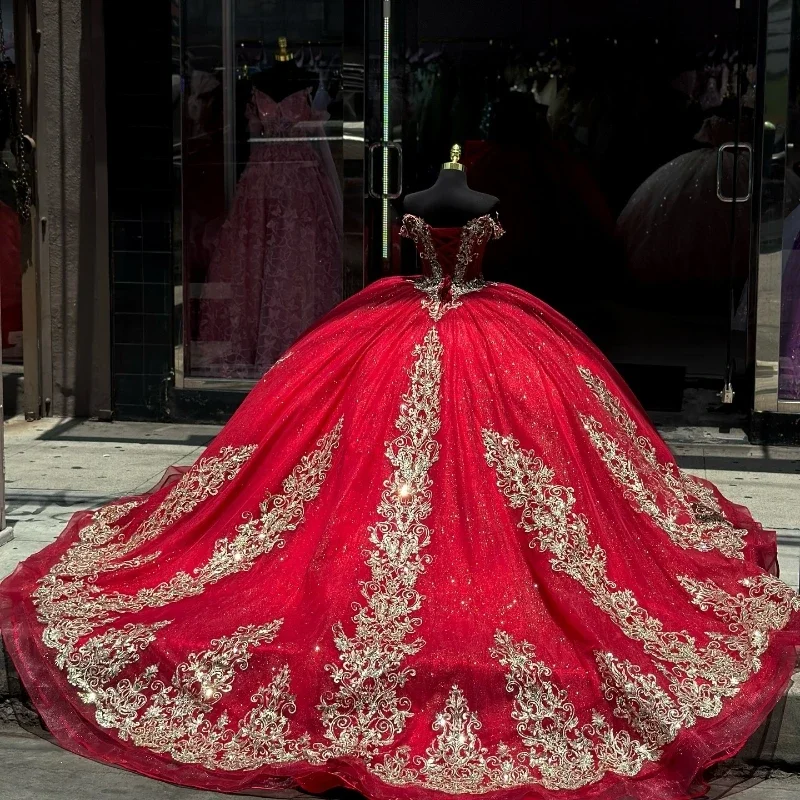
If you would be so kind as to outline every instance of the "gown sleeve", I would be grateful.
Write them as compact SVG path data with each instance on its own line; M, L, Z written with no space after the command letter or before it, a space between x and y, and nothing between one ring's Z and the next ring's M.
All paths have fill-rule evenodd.
M499 216L496 212L494 215L490 217L491 230L490 239L499 239L505 234L505 230L500 223Z

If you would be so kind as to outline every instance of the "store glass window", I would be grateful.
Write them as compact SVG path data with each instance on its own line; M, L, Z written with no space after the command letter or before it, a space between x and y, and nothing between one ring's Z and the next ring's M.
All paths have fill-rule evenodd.
M176 231L179 271L176 282L176 311L181 322L175 361L178 380L253 380L259 378L308 327L343 299L342 118L341 93L343 18L342 0L182 0L175 21L175 149L179 190Z
M14 123L17 111L17 93L15 60L13 3L9 0L0 0L0 106L0 279L2 303L2 358L5 365L22 365L22 280L20 258L21 235L18 215L20 208L19 197L15 182L18 176L12 140L18 132Z
M785 216L783 230L783 252L780 297L780 332L779 401L800 401L800 0L794 0L784 9L785 29L790 44L789 52L787 132L785 154L787 165L785 176L784 202Z
M388 45L392 58L385 103L394 145L387 162L401 164L402 181L390 175L384 186L407 193L430 187L454 143L460 144L470 188L497 196L505 237L487 252L483 267L487 278L517 285L547 302L582 328L612 361L648 410L677 414L685 404L717 404L722 386L735 385L740 404L745 399L747 328L756 106L757 10L755 2L587 3L576 0L534 3L512 0L499 4L461 4L457 14L445 0L408 0L393 4ZM415 270L413 248L400 243L398 214L388 254L408 272Z

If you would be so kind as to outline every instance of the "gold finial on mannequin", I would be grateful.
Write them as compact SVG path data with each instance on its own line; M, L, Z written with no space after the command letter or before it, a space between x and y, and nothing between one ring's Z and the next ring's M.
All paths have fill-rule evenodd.
M278 51L275 52L274 56L275 62L288 62L294 58L294 54L288 51L288 44L285 36L278 37Z
M442 165L442 169L464 171L465 167L459 160L461 156L461 146L455 143L451 148L450 153L450 161Z

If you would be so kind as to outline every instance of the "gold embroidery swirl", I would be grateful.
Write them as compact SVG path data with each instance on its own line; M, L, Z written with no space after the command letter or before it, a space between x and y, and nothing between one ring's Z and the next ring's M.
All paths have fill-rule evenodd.
M493 219L489 216L483 216L472 220L463 227L460 244L456 259L456 265L453 284L456 289L470 284L464 280L468 266L475 258L477 249L491 238L500 239L504 233L502 227ZM475 281L481 280L481 284L465 291L473 291L485 285L482 280L476 277Z
M412 239L417 246L421 247L420 258L428 262L432 274L428 280L440 283L443 277L443 272L431 237L429 225L419 217L407 213L403 218L401 230L401 235Z
M604 382L585 367L578 366L581 376L605 410L609 413L623 431L630 447L626 448L606 431L595 417L581 413L580 418L589 438L615 481L624 491L625 498L642 513L647 514L680 548L704 551L717 550L728 557L743 559L746 531L734 527L725 517L713 491L682 471L673 462L659 463L655 447L647 436L639 435L635 423L616 396L612 394Z
M402 235L410 237L421 248L420 257L430 264L431 275L414 280L415 287L425 294L422 304L434 321L440 321L447 312L462 305L460 298L469 293L475 292L485 287L486 283L482 276L477 276L468 280L464 280L467 268L475 257L477 249L491 237L500 238L504 232L501 226L488 215L471 220L462 229L453 278L448 290L449 299L443 300L441 295L445 285L444 274L433 243L430 227L423 219L407 213L403 219Z
M606 554L600 545L590 546L587 519L574 511L574 489L554 483L554 472L531 452L522 450L517 439L484 429L487 463L496 470L498 486L512 508L521 510L520 528L534 535L531 545L551 554L551 564L554 570L566 573L587 590L594 604L607 614L627 637L642 643L645 652L669 682L670 690L677 700L688 725L698 716L709 718L721 713L723 699L737 694L742 683L760 668L757 650L746 644L754 636L763 648L767 646L769 630L753 627L755 614L742 612L739 619L742 629L727 636L708 633L709 643L701 648L689 633L665 631L661 622L642 609L631 590L619 590L606 573ZM774 590L762 595L758 602L772 608L761 613L758 621L768 620L778 628L786 624L794 593L786 586L783 593ZM684 586L697 599L699 590L687 579L681 579ZM729 600L735 606L742 606L743 598ZM710 590L703 596L708 604L712 603Z
M209 717L212 708L223 696L232 690L236 672L247 668L255 646L273 641L283 621L276 620L265 625L242 626L231 635L212 640L210 648L199 653L192 653L185 662L178 664L171 681L166 684L155 677L155 664L151 666L133 681L123 681L120 685L97 691L92 701L97 708L97 721L106 727L114 728L122 739L155 752L166 752L178 761L211 764L222 753L224 743L233 738L227 726L227 714L223 713L213 723ZM119 702L120 689L127 699L123 707Z
M117 524L146 501L140 498L135 500L107 505L93 512L91 521L78 531L78 538L59 559L46 577L41 580L37 595L42 594L53 600L73 594L79 583L75 580L97 575L101 571L132 568L153 559L158 553L119 562L110 561L107 565L100 563L99 554L114 539L120 540L124 535L127 526Z
M501 741L492 755L476 735L481 726L476 714L471 711L461 688L453 685L443 710L435 719L432 729L439 734L423 756L411 757L409 747L401 747L373 767L373 772L391 785L420 785L453 794L479 794L526 785L540 785L551 790L574 790L598 781L608 772L629 776L637 774L646 762L656 760L661 753L634 739L626 731L615 731L600 712L592 711L591 722L581 725L566 692L548 680L553 671L536 659L533 647L525 641L517 643L505 632L497 631L491 655L507 668L506 689L515 696L512 718L517 722L517 731L526 750L516 751Z
M168 625L170 620L147 625L130 623L119 629L112 628L90 639L79 648L66 655L64 664L69 682L79 689L79 696L86 702L93 703L96 699L96 692L108 684L125 668L139 659L139 653L155 640L158 631Z
M500 631L496 635L496 647L492 654L508 669L507 690L516 694L512 717L518 722L517 729L522 741L528 749L522 758L538 776L538 782L550 789L577 789L601 779L606 772L629 776L637 774L645 763L657 759L660 753L634 739L626 731L615 731L602 714L593 710L590 724L580 725L574 706L569 700L567 693L548 680L552 673L549 667L536 659L533 647L525 641L516 644L507 633Z
M33 595L35 603L45 609L60 599L86 595L87 581L91 582L102 572L135 567L151 561L160 556L158 552L120 561L125 556L146 542L161 534L165 528L209 498L217 494L224 483L233 479L255 450L257 445L247 445L237 448L224 446L217 455L200 459L174 486L149 518L143 522L129 538L125 539L126 526L116 524L146 500L140 499L110 505L96 511L91 520L78 534L77 539L42 579Z
M256 445L247 445L239 448L223 447L218 455L200 459L174 486L151 516L140 525L128 539L124 539L125 528L115 524L140 504L140 500L115 505L99 510L67 551L40 581L32 596L39 621L45 625L41 638L46 646L56 650L56 665L63 668L78 639L102 624L112 622L114 617L106 613L106 605L113 609L114 595L99 596L93 581L98 574L105 571L144 564L158 556L158 552L122 561L118 560L157 535L166 527L218 492L225 481L233 479L255 450Z
M720 709L717 699L706 687L685 683L676 687L676 703L659 684L656 676L642 672L641 668L610 653L596 652L595 656L602 677L605 697L615 702L615 715L627 720L651 747L659 747L674 740L681 728L693 726L698 717L716 716ZM787 585L773 576L763 574L750 578L744 578L739 582L748 592L730 595L710 580L701 581L687 576L680 576L679 581L690 595L693 603L705 611L711 611L728 624L729 635L715 636L730 652L738 654L750 673L756 673L761 667L760 657L769 645L769 631L785 628L793 612L800 611L800 597ZM740 680L733 676L730 680L733 695Z
M440 447L435 437L440 425L441 344L434 328L414 350L416 359L410 373L410 388L401 400L400 413L394 425L402 434L387 445L386 454L393 471L385 482L377 513L383 519L369 529L369 539L374 548L366 553L370 579L361 583L361 592L366 601L354 615L355 631L350 637L339 622L333 632L341 664L326 665L339 690L323 694L319 707L328 743L320 748L316 759L323 760L343 754L368 754L390 743L411 715L409 699L397 694L415 670L402 664L408 657L418 652L425 643L420 637L409 639L422 620L414 615L421 609L423 597L415 587L431 558L421 552L430 542L431 531L424 523L431 511L431 467L438 460Z
M692 598L692 602L703 610L710 610L728 624L729 635L724 640L728 649L738 653L758 670L760 666L759 658L767 648L769 631L782 629L787 625L793 612L800 611L800 598L794 590L777 577L764 573L740 580L740 584L748 590L746 594L729 595L710 579L703 581L687 576L679 576L678 580Z
M199 653L194 653L176 667L172 680L168 684L157 678L158 665L152 664L134 678L122 680L112 686L104 685L124 667L138 659L138 653L154 640L156 630L169 623L164 622L151 626L129 626L95 638L71 655L69 672L71 681L82 688L79 695L83 701L94 706L96 720L104 727L114 729L122 739L157 753L167 753L178 762L200 764L210 769L233 771L253 769L266 765L299 760L308 746L309 736L291 737L288 716L295 712L295 699L289 689L290 675L288 665L282 666L268 685L260 687L250 699L255 706L232 728L226 711L212 718L213 706L233 688L236 672L247 668L255 646L273 641L283 621L276 620L265 625L242 626L231 635L212 640L210 648ZM104 666L102 656L111 653L112 663Z
M58 650L56 662L60 667L71 652L76 640L102 625L113 621L118 614L134 612L147 608L155 608L201 594L207 586L234 574L250 569L257 558L284 544L283 535L296 529L303 520L306 503L316 498L331 466L333 450L339 446L343 421L341 417L332 430L317 442L317 449L309 455L304 455L283 483L283 494L267 495L260 505L260 515L256 519L250 512L244 515L246 521L238 527L236 535L231 538L223 537L216 541L212 556L191 573L178 572L169 580L155 587L142 589L134 595L126 595L116 592L93 596L84 590L39 606L40 618L49 622L44 634L45 642Z
M493 767L496 759L490 756L477 735L481 725L475 713L470 710L463 692L457 685L453 685L443 709L437 716L431 728L439 733L424 755L411 758L409 747L398 748L394 754L387 755L382 763L374 765L373 771L385 782L394 785L420 785L452 794L480 794L497 788ZM518 778L526 773L523 767L515 765L509 752L503 750L504 763L508 765L509 778Z
M627 721L649 747L658 748L674 740L682 728L694 724L696 717L691 706L679 706L659 683L655 675L643 673L640 667L627 660L622 660L607 652L595 652L595 658L601 678L605 698L615 704L614 715Z
M166 528L193 510L200 504L217 495L225 483L233 480L255 451L258 445L252 444L239 447L223 447L217 455L200 459L181 478L155 510L134 533L131 537L118 545L107 546L98 556L98 562L105 563L112 559L116 560L163 533Z

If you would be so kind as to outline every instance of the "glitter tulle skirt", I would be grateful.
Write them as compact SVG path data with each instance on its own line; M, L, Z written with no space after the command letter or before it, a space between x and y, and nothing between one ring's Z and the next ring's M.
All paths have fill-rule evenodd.
M409 280L388 277L328 313L269 371L193 467L171 471L153 492L75 516L57 541L21 564L0 588L5 644L50 731L64 748L174 783L238 793L298 786L314 792L344 784L380 800L474 794L501 797L664 800L690 796L706 766L736 752L781 696L795 662L800 599L776 577L775 537L707 483L683 473L611 366L571 323L526 293L505 285L486 285L436 321Z

